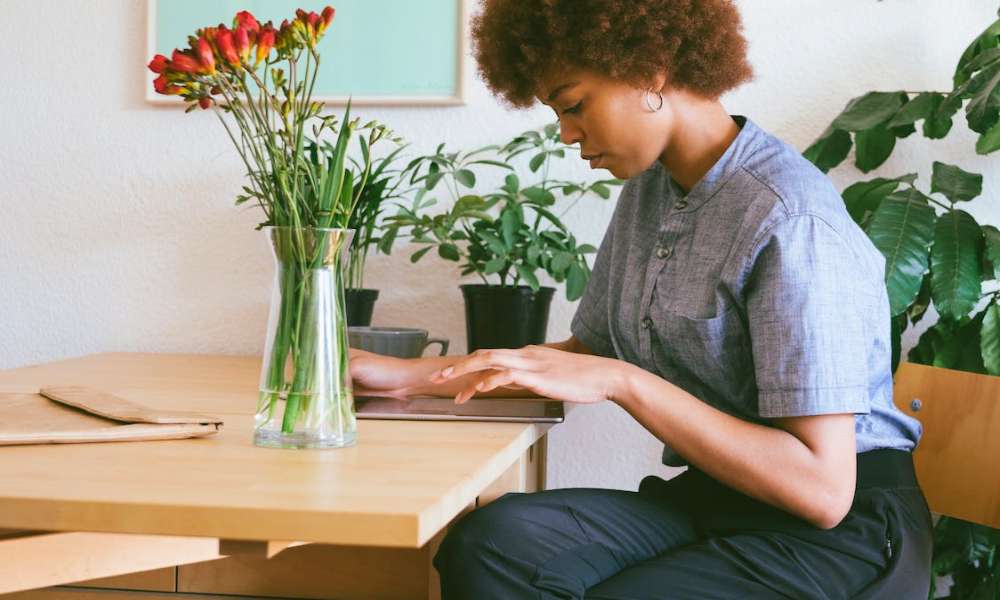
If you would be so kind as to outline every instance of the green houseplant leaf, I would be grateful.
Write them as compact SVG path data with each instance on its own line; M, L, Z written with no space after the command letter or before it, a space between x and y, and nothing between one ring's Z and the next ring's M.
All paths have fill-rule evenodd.
M891 179L883 178L878 178L868 181L858 182L848 187L841 193L849 213L853 220L864 228L874 212L886 197L897 190L900 184L906 182L912 184L916 179L916 175L913 174Z
M868 234L874 244L886 258L886 271L885 275L892 316L899 315L915 300L928 267L928 250L934 238L936 215L925 196L914 188L908 190L893 193L883 200L868 225Z
M824 173L835 167L845 160L851 150L853 143L850 134L846 131L835 128L831 126L803 153L804 157L811 162Z
M982 193L983 176L979 174L969 173L956 166L934 161L931 188L931 193L941 193L953 202L968 201L978 196Z
M879 92L875 91L851 100L840 115L833 121L832 127L843 130L857 132L868 130L885 123L894 117L906 101L907 97L905 93L899 92Z
M939 217L934 232L934 241L931 251L932 282L931 291L935 308L942 317L957 320L967 315L975 306L980 297L981 285L981 263L979 258L982 245L982 230L973 217L964 211L952 210Z
M984 366L989 374L1000 376L1000 306L995 299L986 309L982 325L980 345Z
M865 130L858 131L855 135L855 144L856 148L855 161L857 168L863 172L868 173L883 164L891 154L895 146L897 136L882 123Z

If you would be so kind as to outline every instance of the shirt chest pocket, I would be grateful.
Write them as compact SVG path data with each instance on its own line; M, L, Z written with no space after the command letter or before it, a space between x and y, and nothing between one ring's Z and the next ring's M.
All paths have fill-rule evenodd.
M653 353L657 363L666 363L713 387L734 391L747 385L754 385L752 349L744 320L736 306L720 306L713 317L689 316L676 310L654 303L650 314L654 330ZM697 314L711 314L713 309L697 310Z

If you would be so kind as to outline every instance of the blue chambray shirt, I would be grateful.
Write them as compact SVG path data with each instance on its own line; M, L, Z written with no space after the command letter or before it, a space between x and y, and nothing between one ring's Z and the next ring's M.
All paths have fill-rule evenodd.
M741 116L732 116L742 130L721 158L686 195L659 162L625 184L595 261L593 272L570 327L574 336L598 354L624 360L656 374L719 410L751 422L767 424L770 418L854 412L858 453L882 447L912 451L921 437L921 424L893 406L889 304L883 277L886 260L849 216L841 197L829 179L791 147ZM662 461L670 466L686 464L683 458L666 446Z

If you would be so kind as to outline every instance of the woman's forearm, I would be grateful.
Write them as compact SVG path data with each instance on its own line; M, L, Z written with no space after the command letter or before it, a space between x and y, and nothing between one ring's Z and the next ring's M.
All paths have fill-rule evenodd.
M635 366L623 363L625 371L621 386L613 399L655 436L666 443L690 463L719 481L746 494L796 515L822 528L835 527L849 508L855 488L845 489L843 473L832 473L830 464L789 431L745 421L716 409L661 378Z
M471 374L442 383L430 383L429 378L433 373L451 366L463 356L433 356L408 359L398 359L394 369L399 375L399 389L395 391L406 395L452 397L474 384L477 379L481 378L482 374ZM525 395L524 389L504 386L475 396L488 397L516 397ZM559 342L553 342L541 345L565 351L590 353L571 336L569 339ZM363 350L352 348L350 352L352 357L372 354Z

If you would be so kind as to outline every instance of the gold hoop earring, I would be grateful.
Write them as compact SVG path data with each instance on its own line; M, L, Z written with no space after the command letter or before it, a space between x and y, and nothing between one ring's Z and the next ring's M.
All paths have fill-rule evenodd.
M652 88L647 88L644 94L644 98L646 105L650 112L657 112L662 109L664 101L662 93L658 91L655 93L658 100L655 107L651 97L654 92Z

